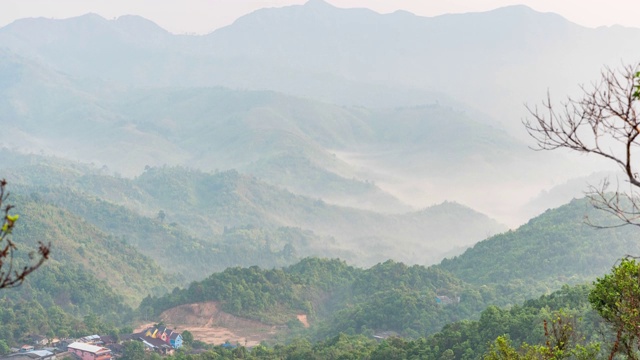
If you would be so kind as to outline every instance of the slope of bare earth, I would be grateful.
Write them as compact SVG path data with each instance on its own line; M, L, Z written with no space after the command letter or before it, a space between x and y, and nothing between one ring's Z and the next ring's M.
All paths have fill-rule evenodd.
M160 316L160 320L168 327L180 332L187 330L193 334L195 340L199 340L211 344L219 345L227 342L250 347L258 345L262 341L271 339L280 331L287 329L284 327L267 325L258 321L245 319L227 313L219 309L219 304L215 302L204 302L178 306L164 311ZM141 331L154 324L143 324L135 332ZM305 321L307 315L301 315Z
M305 314L298 314L297 317L298 320L302 323L305 328L309 328L310 326L309 321L308 323L307 315Z

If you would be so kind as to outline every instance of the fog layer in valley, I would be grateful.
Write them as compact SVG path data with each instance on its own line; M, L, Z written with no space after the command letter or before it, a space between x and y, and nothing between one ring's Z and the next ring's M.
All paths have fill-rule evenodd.
M545 97L547 88L560 98L579 90L578 85L596 79L602 66L637 60L640 49L623 45L640 41L640 30L616 27L589 29L571 23L557 15L539 13L520 5L483 13L422 17L403 12L383 15L365 9L338 9L319 0L304 5L260 10L238 19L234 24L203 36L172 35L148 20L131 15L109 20L93 14L62 20L22 19L0 29L0 144L12 152L50 155L91 165L107 181L141 181L153 169L182 169L198 180L186 179L174 196L184 202L132 201L106 191L114 202L147 215L172 206L184 207L186 216L181 219L194 236L235 226L299 227L336 240L340 248L366 264L388 257L413 263L431 263L509 227L514 228L551 206L558 206L580 196L586 185L573 185L571 191L553 191L553 187L595 171L612 170L594 160L533 151L520 121L527 116L524 103L535 104ZM202 209L188 200L215 190L213 184L232 169L241 175L226 185L239 198ZM430 228L435 208L450 216L451 228ZM272 205L290 198L289 214ZM481 225L471 226L463 213L474 213ZM378 251L359 254L369 241ZM427 255L414 256L416 243ZM242 216L229 210L241 203Z

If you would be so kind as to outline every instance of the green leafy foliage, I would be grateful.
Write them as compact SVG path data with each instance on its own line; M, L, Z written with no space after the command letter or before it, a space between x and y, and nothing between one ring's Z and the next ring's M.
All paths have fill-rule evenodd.
M489 306L481 312L479 319L474 321L466 320L445 325L440 332L430 336L427 341L431 346L433 358L439 358L448 349L452 350L456 358L478 359L488 352L493 356L506 356L517 352L518 356L532 356L530 351L545 355L575 352L595 351L598 342L608 340L600 335L608 333L602 328L602 321L589 305L588 296L592 288L586 285L572 286L564 286L562 289L534 300L528 300L521 304L505 309L494 306ZM543 348L535 348L543 344Z
M124 343L124 347L122 359L127 360L145 360L145 347L143 343L138 341L128 341Z
M636 100L640 100L640 71L639 71L634 74L635 84L635 89L633 95L633 96L635 99Z
M74 336L83 336L87 333L105 333L130 321L134 311L124 301L123 297L115 292L113 288L104 281L98 279L78 264L62 264L52 261L40 271L31 274L22 286L2 292L0 299L0 338L13 346L30 334L54 335L59 337Z
M636 350L640 341L638 333L640 326L640 311L639 307L640 297L640 264L633 258L623 258L618 265L613 267L612 272L596 280L593 289L589 295L589 300L596 311L601 315L616 334L611 351L612 358L617 352L633 359L637 358Z

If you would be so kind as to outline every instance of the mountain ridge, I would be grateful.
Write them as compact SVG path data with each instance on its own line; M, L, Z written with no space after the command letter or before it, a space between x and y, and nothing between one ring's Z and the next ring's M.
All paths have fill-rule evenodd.
M86 83L16 55L0 60L6 67L23 69L24 75L0 90L5 105L0 112L0 120L11 123L0 137L5 146L20 148L24 151L42 152L107 166L126 176L138 175L147 166L186 165L210 171L235 169L258 176L268 182L306 196L322 198L335 203L379 211L396 212L444 201L454 190L460 197L448 198L478 208L477 194L461 192L468 186L460 174L476 173L475 187L486 178L495 183L495 173L502 173L504 182L521 181L526 173L531 180L536 166L533 161L522 168L522 160L534 157L523 144L499 128L477 120L463 111L439 104L408 108L380 109L341 106L269 91L234 90L220 87L174 88L122 88L117 86ZM451 190L423 194L388 192L400 182L437 183ZM456 177L456 189L449 182L441 183L445 175ZM406 198L425 199L422 203L403 204Z
M84 170L75 164L44 166L38 162L50 160L33 155L29 157L3 151L4 157L24 164L0 166L6 177L18 186L27 186L29 193L41 193L40 197L81 217L108 233L130 237L130 243L136 245L141 252L156 259L170 260L174 246L182 247L175 254L185 254L197 247L215 254L229 248L225 243L233 234L233 229L246 229L245 234L253 237L258 247L272 236L274 258L287 244L303 256L339 256L359 264L370 264L393 257L412 263L424 264L438 262L445 253L457 252L491 234L503 231L505 227L487 216L465 206L449 202L402 214L388 214L329 204L319 199L301 196L233 170L215 173L208 173L180 167L149 168L137 178L125 179L103 174L101 170L87 166ZM192 278L202 272L201 268L192 271L178 267ZM147 236L137 230L127 231L131 227L146 228ZM299 235L294 231L281 231L287 228L300 229ZM163 215L161 224L158 215L161 211ZM147 243L152 237L158 241Z

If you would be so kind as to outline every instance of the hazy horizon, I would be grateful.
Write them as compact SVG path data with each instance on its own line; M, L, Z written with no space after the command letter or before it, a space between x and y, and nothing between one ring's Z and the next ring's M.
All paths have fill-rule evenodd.
M0 28L18 19L40 17L60 19L95 13L108 19L116 18L123 15L138 15L151 20L168 31L177 34L206 34L233 23L237 19L258 9L272 7L280 7L304 4L308 0L218 0L214 1L194 0L179 2L159 2L148 0L127 1L119 0L105 2L94 0L79 2L68 0L52 2L44 0L5 0L3 10L0 14ZM374 0L323 0L339 8L368 8L379 13L390 13L401 10L428 17L457 13L484 12L511 5L525 5L537 11L557 13L570 21L586 27L594 27L617 25L640 28L640 21L636 15L640 10L640 3L624 0L598 2L534 0L517 1L511 0L485 0L472 2L459 0L446 2L425 2L417 0L388 1Z

